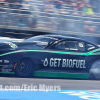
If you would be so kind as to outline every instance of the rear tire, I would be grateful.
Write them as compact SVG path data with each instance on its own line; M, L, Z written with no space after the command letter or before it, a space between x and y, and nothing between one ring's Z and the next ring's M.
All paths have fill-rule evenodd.
M89 72L89 78L92 79L100 79L100 59L96 61L92 64L92 65Z
M33 63L31 59L26 58L21 60L17 63L17 64L16 68L15 73L18 77L27 77L32 76L33 72Z

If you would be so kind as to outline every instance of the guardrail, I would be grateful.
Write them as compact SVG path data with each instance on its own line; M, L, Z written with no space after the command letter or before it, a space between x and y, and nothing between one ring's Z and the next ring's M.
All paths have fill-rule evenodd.
M95 32L95 34L99 34L100 30L100 18L98 13L98 17L97 14L96 14L92 16L86 15L78 15L67 13L73 11L71 10L67 10L67 12L60 12L54 11L50 13L50 12L39 11L42 9L39 9L39 5L44 5L42 4L37 3L33 3L27 6L31 7L35 6L35 11L33 7L32 10L28 9L24 10L20 9L12 9L9 7L0 7L0 28L11 29L18 30L35 31L42 31L54 33L56 32L57 33L76 33L74 34L87 33L89 36L90 32L92 36ZM14 3L9 3L12 4ZM15 3L14 5L16 5Z

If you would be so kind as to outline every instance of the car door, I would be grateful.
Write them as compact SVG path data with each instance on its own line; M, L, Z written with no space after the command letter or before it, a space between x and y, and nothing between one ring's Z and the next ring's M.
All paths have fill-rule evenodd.
M61 41L57 43L52 47L49 49L53 52L49 53L49 59L44 59L47 60L48 60L48 64L50 69L55 69L60 70L58 69L64 70L68 70L73 69L78 71L81 70L86 70L87 66L86 65L88 57L89 56L85 55L86 53L86 49L85 42L81 41L71 40L63 40L65 41Z

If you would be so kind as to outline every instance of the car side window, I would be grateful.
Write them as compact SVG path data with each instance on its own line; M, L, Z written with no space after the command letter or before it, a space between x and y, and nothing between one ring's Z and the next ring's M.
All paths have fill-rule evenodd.
M90 51L96 48L94 45L87 43L86 45L87 51Z
M55 46L55 49L61 50L65 50L65 46L63 42L61 43L59 43L59 44Z
M64 50L75 51L79 51L84 52L85 50L85 43L84 42L74 41L64 41L60 43L55 46L55 49L58 50Z

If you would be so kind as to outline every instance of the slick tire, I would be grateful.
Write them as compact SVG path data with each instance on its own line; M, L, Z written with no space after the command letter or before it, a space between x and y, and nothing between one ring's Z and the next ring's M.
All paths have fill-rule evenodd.
M89 72L89 78L92 79L99 79L100 81L100 59L96 61L92 64L92 65Z
M33 63L31 59L23 59L21 60L17 63L17 65L15 71L16 76L21 77L28 77L32 76L33 72Z

